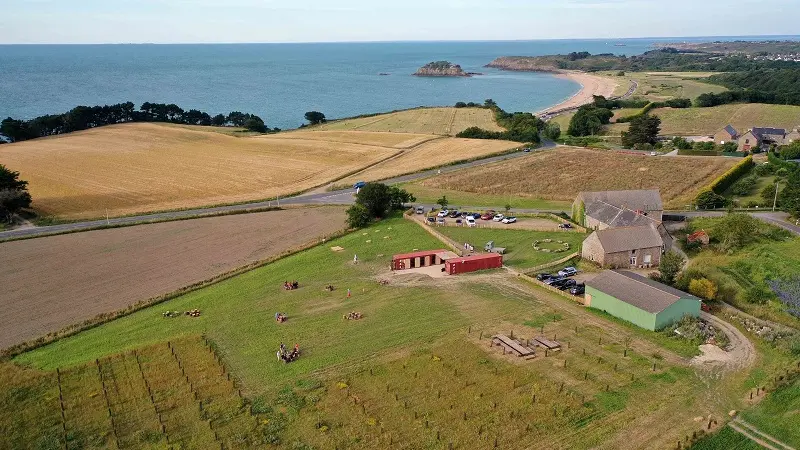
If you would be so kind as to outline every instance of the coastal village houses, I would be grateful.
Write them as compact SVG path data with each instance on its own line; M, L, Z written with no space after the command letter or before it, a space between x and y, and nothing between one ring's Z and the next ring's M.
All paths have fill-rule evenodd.
M654 267L660 263L661 255L672 247L673 239L662 223L663 213L663 204L658 190L632 190L622 191L580 192L572 205L572 217L579 224L594 231L583 243L582 257L602 267L625 268Z
M739 152L750 152L757 148L768 147L772 145L788 145L796 141L800 140L800 126L790 131L780 128L755 127L740 135L731 125L728 125L714 135L714 143L721 145L730 142L737 142Z

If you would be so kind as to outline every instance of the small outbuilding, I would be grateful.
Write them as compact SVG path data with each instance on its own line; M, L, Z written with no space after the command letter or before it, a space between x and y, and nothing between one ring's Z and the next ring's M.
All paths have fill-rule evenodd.
M702 303L700 299L692 295L629 271L617 270L606 270L592 280L586 282L585 299L586 306L604 311L614 316L632 323L642 328L652 331L660 330L678 321L685 316L699 317Z
M458 256L447 250L441 249L436 250L428 250L394 255L392 258L392 270L402 270L426 267L440 265L444 264L447 259Z
M496 253L490 253L488 254L482 254L465 257L450 259L445 262L446 271L449 275L453 275L483 270L501 268L503 264L503 255Z

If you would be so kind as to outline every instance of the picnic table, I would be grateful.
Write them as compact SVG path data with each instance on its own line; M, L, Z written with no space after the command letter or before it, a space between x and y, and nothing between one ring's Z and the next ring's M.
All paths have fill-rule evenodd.
M493 344L501 346L506 350L518 356L527 359L531 359L535 357L535 351L504 335L495 335L492 339Z
M558 342L550 340L542 336L534 338L538 345L542 346L551 351L556 351L561 349L561 344Z

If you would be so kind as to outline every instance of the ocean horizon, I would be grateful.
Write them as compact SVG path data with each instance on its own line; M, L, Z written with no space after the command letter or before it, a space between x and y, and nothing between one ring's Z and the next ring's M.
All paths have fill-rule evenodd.
M539 111L568 99L580 90L580 85L571 80L540 73L509 72L483 67L498 56L533 56L577 51L638 55L663 42L717 40L800 39L796 36L733 37L708 37L563 39L520 41L407 41L385 42L184 44L26 44L0 45L0 117L27 119L42 115L62 113L78 105L92 106L132 101L138 106L143 102L174 103L185 109L199 109L212 115L240 111L260 115L269 127L294 128L302 125L305 111L321 111L330 119L424 106L449 106L459 101L480 102L492 97L506 111ZM422 78L411 75L422 65L439 59L459 64L467 71L484 73L470 78Z

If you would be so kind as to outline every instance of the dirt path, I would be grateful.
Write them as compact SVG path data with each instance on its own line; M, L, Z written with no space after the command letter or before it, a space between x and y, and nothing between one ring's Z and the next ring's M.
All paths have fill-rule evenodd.
M760 445L770 449L785 450L797 450L768 434L762 432L752 425L738 417L737 416L730 425L733 429L749 438Z
M700 350L704 353L696 357L691 360L691 364L696 367L706 369L722 368L726 370L732 370L743 369L752 366L755 362L757 354L755 348L748 338L734 326L713 315L701 311L701 318L709 322L727 334L730 342L727 352L714 345L701 345Z

